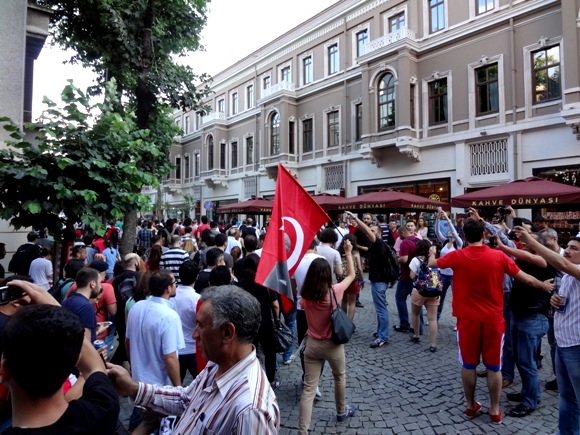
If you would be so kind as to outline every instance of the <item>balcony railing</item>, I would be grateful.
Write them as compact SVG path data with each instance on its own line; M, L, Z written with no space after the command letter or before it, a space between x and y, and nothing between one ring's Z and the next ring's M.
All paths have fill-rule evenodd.
M226 122L227 117L225 112L211 112L207 115L202 117L202 121L203 125L209 124L213 122Z
M364 53L368 54L404 39L408 39L412 41L416 41L416 37L415 32L407 28L402 28L395 31L375 40L371 41L364 46Z
M265 88L262 92L262 99L267 98L279 92L284 91L294 92L295 88L294 84L292 82L286 81L282 81L266 89Z

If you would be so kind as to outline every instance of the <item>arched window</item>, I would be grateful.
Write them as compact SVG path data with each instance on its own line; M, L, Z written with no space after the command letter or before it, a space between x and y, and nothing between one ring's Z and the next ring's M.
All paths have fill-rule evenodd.
M214 145L213 136L209 135L207 140L208 146L208 170L213 170L214 166Z
M280 152L280 117L278 112L275 112L270 119L270 127L271 151L271 155L278 155Z
M393 74L387 73L382 76L379 82L378 103L378 127L380 130L395 126L395 80Z

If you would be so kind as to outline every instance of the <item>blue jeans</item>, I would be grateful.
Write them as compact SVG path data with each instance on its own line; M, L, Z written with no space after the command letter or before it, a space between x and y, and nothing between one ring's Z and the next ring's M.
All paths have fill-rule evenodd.
M389 323L389 314L388 314L386 298L387 283L383 282L371 282L371 288L373 301L377 316L377 328L378 338L384 341L388 341Z
M440 297L440 302L437 313L437 320L439 321L444 306L444 302L448 288L452 285L453 275L449 275L441 274L442 292L441 296Z
M529 315L519 318L515 316L512 319L511 329L512 341L512 349L515 362L522 381L521 394L523 398L521 403L525 406L529 408L535 409L540 398L540 388L538 374L536 353L538 345L548 330L548 321L547 316L538 313Z
M501 371L503 380L513 382L514 376L515 365L512 347L511 325L513 320L512 313L508 307L508 303L510 295L510 292L504 292L504 307L503 312L505 323L506 334L504 336L504 341L502 349L502 366Z
M291 330L296 338L296 319L297 315L295 309L294 309L287 314L284 314L284 318L286 326ZM294 344L294 340L293 340L288 350L282 354L283 358L283 361L288 361L293 353Z
M556 352L556 371L559 393L559 430L561 435L576 435L580 434L580 408L579 404L580 392L580 345L565 348L558 346Z
M395 295L396 305L399 317L399 327L404 328L410 328L409 318L407 304L407 299L411 294L413 287L412 281L406 281L400 279L398 282Z

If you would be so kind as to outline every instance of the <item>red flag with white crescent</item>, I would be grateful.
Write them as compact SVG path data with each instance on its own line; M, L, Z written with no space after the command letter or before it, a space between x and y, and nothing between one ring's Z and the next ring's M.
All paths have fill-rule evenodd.
M290 280L312 241L322 225L331 220L326 213L283 165L279 164L277 181L272 216L265 239L255 281L278 292L282 295L282 306L285 313L291 308L293 303L293 296Z

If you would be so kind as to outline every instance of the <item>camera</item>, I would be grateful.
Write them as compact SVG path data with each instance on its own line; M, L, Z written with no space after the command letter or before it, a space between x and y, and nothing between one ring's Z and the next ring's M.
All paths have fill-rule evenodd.
M510 214L512 212L506 207L499 207L497 211L498 211L498 213L505 216L506 215Z
M6 304L12 301L22 298L24 294L23 290L18 287L14 286L4 286L0 288L0 305Z

